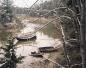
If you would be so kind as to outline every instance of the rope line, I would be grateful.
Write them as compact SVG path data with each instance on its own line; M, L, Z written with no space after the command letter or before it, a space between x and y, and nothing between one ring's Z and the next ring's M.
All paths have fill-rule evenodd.
M35 0L37 1L29 8L30 10L29 11L29 15L32 8L39 0Z
M48 58L44 57L43 58L48 60L53 63L57 65L61 68L66 68L64 67L58 63Z
M50 12L55 11L55 10L60 8L61 0L59 0L59 5L58 3L59 7L57 8L53 8L55 9L50 10L46 13L40 16L41 17L48 15ZM39 18L33 21L31 22L34 22L38 20L39 20Z

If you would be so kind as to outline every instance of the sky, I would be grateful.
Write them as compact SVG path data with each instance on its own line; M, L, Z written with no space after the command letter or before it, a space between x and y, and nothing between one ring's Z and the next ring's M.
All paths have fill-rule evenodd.
M13 0L14 2L14 6L21 7L30 7L34 2L35 4L36 0ZM45 1L49 1L47 0L40 0L36 3L39 3L43 1L44 2Z

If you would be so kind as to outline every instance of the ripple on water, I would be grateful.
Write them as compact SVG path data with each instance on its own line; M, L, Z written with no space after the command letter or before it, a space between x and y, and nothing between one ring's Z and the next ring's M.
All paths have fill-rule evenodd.
M36 34L37 38L36 40L31 42L31 43L27 41L26 43L19 43L18 45L19 49L18 47L16 51L17 56L21 55L22 56L26 56L23 60L24 62L23 63L18 65L18 68L31 68L30 64L31 66L31 63L35 63L34 62L42 60L42 58L35 58L31 56L28 55L32 54L30 53L34 51L38 52L38 47L52 46L56 46L56 47L60 45L62 43L57 39L52 38L54 37L48 37L50 36L46 35L41 31L42 32L38 31ZM22 30L22 32L36 31L35 30L35 28L39 26L39 25L34 24L30 23L28 23L28 25L26 25L27 23L25 25L27 26ZM46 55L47 57L50 55Z

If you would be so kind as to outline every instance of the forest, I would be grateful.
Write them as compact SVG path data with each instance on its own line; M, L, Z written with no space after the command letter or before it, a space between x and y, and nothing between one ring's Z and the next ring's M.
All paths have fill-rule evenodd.
M14 0L0 0L0 68L86 68L86 27L86 5L86 0L35 0L35 2L27 0L23 0L23 2L26 6L20 7L17 4L15 7L14 3L18 1ZM30 1L34 3L30 6Z

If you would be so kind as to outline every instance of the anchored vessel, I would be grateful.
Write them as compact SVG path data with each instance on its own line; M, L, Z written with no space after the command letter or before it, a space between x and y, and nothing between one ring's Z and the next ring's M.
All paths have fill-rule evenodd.
M16 39L21 41L28 40L32 40L36 39L36 33L23 33L25 34L21 34L16 37Z
M33 53L32 51L30 56L37 57L43 57L43 53L39 53L38 51L38 53L34 51Z
M39 47L39 52L51 52L58 51L58 49L52 46L48 46L50 47Z

